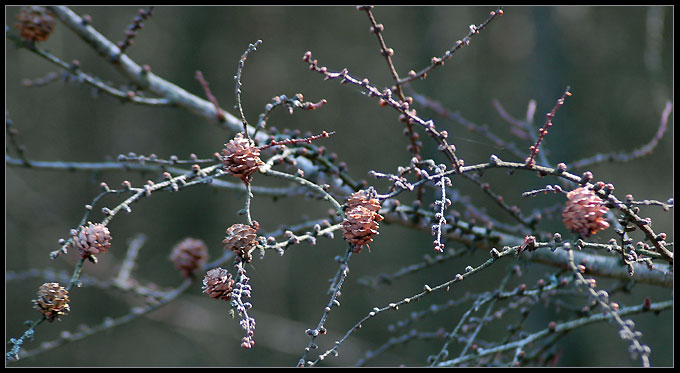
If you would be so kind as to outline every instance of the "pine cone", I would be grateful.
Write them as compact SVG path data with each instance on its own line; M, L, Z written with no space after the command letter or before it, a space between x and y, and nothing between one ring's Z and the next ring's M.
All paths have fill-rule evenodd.
M203 281L203 293L207 294L211 297L229 301L233 290L234 281L231 274L226 270L222 268L215 268L208 271Z
M580 187L567 193L568 200L562 215L565 226L573 232L577 233L585 238L609 227L609 223L602 217L607 213L608 209L600 198L591 190L584 187Z
M360 252L363 244L370 248L368 244L372 242L374 236L378 234L378 222L384 219L378 212L380 208L380 203L378 200L371 198L367 191L363 190L352 194L349 198L345 205L345 215L346 217L343 223L344 238L354 246L353 251L356 253Z
M44 283L39 289L37 299L33 300L34 308L41 312L46 317L49 322L51 322L70 311L68 303L69 302L68 291L57 283Z
M54 28L55 24L54 18L44 7L38 6L26 6L21 8L20 12L17 18L20 21L14 25L19 29L21 38L29 42L40 41L46 41L49 37Z
M252 180L252 174L256 172L260 166L264 164L259 157L260 153L260 149L255 146L249 139L245 138L242 133L238 133L234 138L227 143L222 151L222 162L228 172L237 177L241 178L245 184L249 184Z
M88 221L88 227L81 226L78 231L73 237L74 244L79 250L82 258L86 258L92 255L96 255L100 253L105 253L111 246L111 236L107 227L102 224L94 224Z
M234 224L226 230L226 237L222 242L223 246L227 249L234 251L241 259L248 263L252 260L251 252L254 250L257 244L257 237L256 232L259 225L254 221L254 227L242 224Z
M170 256L170 259L181 272L185 278L194 279L194 272L202 267L207 262L208 256L208 248L202 240L190 238L186 238L174 247Z

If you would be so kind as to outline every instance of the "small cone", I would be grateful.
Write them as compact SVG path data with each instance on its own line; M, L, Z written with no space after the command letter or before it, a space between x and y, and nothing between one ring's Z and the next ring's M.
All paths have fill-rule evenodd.
M77 233L73 238L74 245L78 248L82 258L86 258L92 255L96 255L100 253L105 253L111 246L111 236L107 227L102 224L94 224L89 221L87 226L81 226Z
M380 208L380 203L378 200L371 198L368 192L363 190L352 194L346 203L345 218L343 225L344 238L353 245L355 254L360 252L363 246L372 242L374 236L378 234L379 222L384 219L378 212Z
M41 312L46 317L49 322L51 322L70 311L69 302L68 291L57 283L44 283L39 289L37 299L33 300L34 308Z
M25 40L30 42L41 41L46 41L54 29L55 23L54 17L43 7L39 6L26 6L21 8L19 15L17 17L18 23L14 25L19 29L20 37Z
M585 238L609 227L609 223L602 217L607 213L608 209L603 202L593 191L583 187L581 187L567 193L568 200L562 214L564 223L567 228Z
M202 240L190 238L186 238L174 247L170 256L170 259L180 271L185 278L193 279L195 271L199 269L207 262L208 256L208 248Z
M231 299L231 295L233 288L234 281L231 274L227 270L220 268L215 268L208 271L203 281L203 293L207 293L210 297L228 301Z
M247 263L249 263L252 259L251 253L255 248L257 244L257 235L256 233L257 229L248 225L240 224L235 224L226 229L226 237L222 242L224 248L233 251Z
M222 151L222 162L226 170L233 175L240 178L245 184L249 184L252 180L252 175L264 164L259 157L260 153L260 149L255 146L249 139L244 138L243 134L239 133L227 143Z

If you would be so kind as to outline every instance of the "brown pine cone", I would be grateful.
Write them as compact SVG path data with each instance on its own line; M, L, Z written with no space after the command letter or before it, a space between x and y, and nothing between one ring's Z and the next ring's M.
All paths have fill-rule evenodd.
M368 209L373 212L377 213L381 206L379 201L375 199L371 199L369 193L365 190L361 190L350 195L350 196L345 204L347 210L351 209L358 206L361 206Z
M373 199L367 191L361 190L351 195L345 205L345 219L343 223L344 238L353 245L353 252L359 253L364 245L370 249L368 244L372 242L375 235L379 234L378 230L379 226L378 222L384 219L378 212L380 208L380 203L377 199Z
M100 253L105 253L111 246L110 242L112 238L108 229L104 224L94 224L88 221L88 226L81 226L73 238L74 245L79 249L81 257L86 258L92 255L96 255Z
M222 162L226 170L233 175L240 178L245 184L249 184L252 180L252 175L259 170L257 169L264 164L259 157L260 153L260 149L253 144L252 141L244 137L242 133L238 133L234 138L227 143L222 151Z
M203 281L203 293L207 294L211 297L229 301L233 290L234 281L231 274L226 270L222 268L215 268L208 271Z
M180 271L185 278L194 279L194 272L202 267L207 262L208 256L208 249L204 242L200 239L186 238L174 247L170 256L170 259Z
M69 303L68 291L57 283L44 283L39 289L37 299L33 300L34 308L41 312L46 317L49 322L51 322L70 311L68 301Z
M55 24L54 18L44 7L38 6L26 6L21 8L20 12L17 18L20 21L14 25L19 29L21 38L29 42L40 41L46 41L49 37L54 28Z
M242 224L235 224L229 227L226 231L226 237L222 242L224 248L235 252L244 262L249 263L252 259L251 253L255 248L257 244L257 237L256 233L258 226L256 222L254 222L254 227Z
M573 232L577 233L585 238L609 227L609 223L602 217L607 213L608 209L600 198L591 190L584 187L580 187L567 193L568 200L562 215L565 226Z

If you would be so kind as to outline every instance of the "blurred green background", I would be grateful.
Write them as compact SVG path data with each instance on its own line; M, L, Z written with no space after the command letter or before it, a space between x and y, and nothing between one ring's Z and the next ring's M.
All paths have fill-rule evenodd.
M656 133L666 100L672 100L673 42L672 7L509 7L453 58L411 88L527 149L529 145L513 138L492 103L496 98L510 114L522 119L530 99L537 100L536 123L540 124L568 84L573 94L559 111L544 145L551 164L576 161L599 152L630 151L648 142ZM333 137L318 142L346 162L354 179L366 179L384 192L386 184L368 178L368 171L394 172L411 158L397 115L353 87L325 80L300 60L307 49L332 72L347 68L354 78L368 78L379 88L391 85L391 77L365 14L352 7L156 7L127 53L136 63L150 65L154 73L204 98L194 73L201 69L222 107L230 111L235 101L233 78L239 58L250 43L263 39L263 45L248 58L243 73L243 107L252 123L274 95L302 93L308 101L328 100L320 111L274 112L269 125L312 132L337 131ZM296 364L308 339L303 330L317 325L327 298L328 280L338 268L333 258L346 248L339 234L334 240L320 239L317 245L299 244L281 257L271 254L249 266L257 326L254 350L241 350L239 320L230 320L225 306L200 294L199 283L177 301L130 324L10 365L13 366L290 366ZM190 152L207 159L232 136L207 120L178 109L162 109L125 104L103 94L95 98L89 86L58 82L39 88L23 87L22 80L42 77L58 69L46 61L6 40L6 111L16 126L29 159L99 162L130 152L188 159ZM105 280L118 272L129 239L143 231L148 237L134 273L139 281L171 288L182 280L167 258L174 243L188 236L206 240L213 258L219 257L225 228L244 219L235 212L243 207L244 195L202 186L174 194L159 193L133 207L133 214L117 217L110 225L114 246L96 265L86 264L84 273ZM43 171L6 167L6 271L52 268L71 272L77 256L72 252L51 262L48 255L81 219L85 206L99 193L99 180L116 187L127 178L137 185L150 176L112 172L100 174ZM467 265L479 266L488 254L465 256L463 260L438 266L375 292L356 283L360 278L382 272L391 273L432 253L430 235L384 224L370 251L354 256L339 308L329 315L329 337L319 340L321 352L372 309L417 293L424 285L444 282ZM467 34L469 25L481 23L495 7L376 7L373 15L385 26L384 39L396 51L393 60L400 75L421 69ZM597 179L613 183L620 198L629 193L640 199L665 200L673 196L673 114L667 133L653 154L628 164L602 164L590 169ZM507 264L479 274L467 286L370 321L340 349L340 355L323 363L330 366L354 364L366 350L375 349L393 335L385 327L432 303L474 292L494 290ZM560 366L639 366L631 359L615 325L599 324L576 330L561 340ZM111 291L83 288L72 291L71 313L60 322L40 326L28 349L58 337L60 332L125 314L142 300ZM328 205L298 197L275 202L265 197L254 198L251 213L267 232L306 220L326 217ZM79 60L82 70L118 84L125 84L116 71L59 22L51 38L40 45L66 61ZM467 165L485 161L494 153L506 160L517 160L512 154L423 108L418 113L447 131ZM527 211L556 203L552 196L523 200L520 194L556 181L495 170L484 175L495 191ZM23 321L39 316L30 303L42 279L6 282L6 340L24 333ZM645 343L652 347L652 366L673 365L672 313L633 317ZM112 41L119 41L137 11L136 7L72 7L78 15L90 14L95 28ZM439 350L440 342L415 342L394 349L370 363L376 365L423 365L427 356ZM631 293L615 297L621 304L640 304L646 295L657 301L669 299L670 290L639 286ZM645 208L657 232L667 232L673 242L673 215L656 208ZM466 307L417 325L418 330L452 329ZM461 182L458 187L476 206L494 214L494 203L473 185ZM552 319L550 308L532 316L526 326L528 332L540 330ZM555 270L532 264L517 282L530 283ZM444 162L432 140L422 135L425 156ZM19 7L6 7L6 25L13 26ZM564 231L560 222L544 222L540 229ZM505 335L503 320L485 329ZM278 181L255 179L255 185L283 185ZM593 240L604 243L614 234L609 230ZM512 223L507 215L495 214L498 219ZM113 199L100 206L115 207Z

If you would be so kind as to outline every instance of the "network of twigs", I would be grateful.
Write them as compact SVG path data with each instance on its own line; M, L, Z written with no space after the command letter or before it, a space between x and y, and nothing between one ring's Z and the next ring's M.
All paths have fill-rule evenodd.
M631 152L601 154L569 164L548 162L541 149L554 120L571 95L569 87L555 97L554 108L546 114L542 126L534 126L536 103L531 102L525 119L515 119L496 103L499 112L526 146L512 143L446 109L433 100L413 92L408 84L431 76L503 15L503 9L498 7L439 56L433 58L422 68L400 76L384 36L385 27L377 21L371 6L358 7L367 17L393 80L392 87L378 88L367 79L354 76L348 69L323 65L309 50L300 57L319 78L355 87L380 106L392 109L403 126L412 160L395 171L372 170L372 180L387 180L391 186L386 189L353 178L341 156L327 153L322 143L333 140L333 127L315 135L267 127L273 110L322 110L327 101L307 102L301 94L275 96L255 122L248 122L241 107L242 72L247 70L247 59L263 43L259 40L248 46L235 67L236 116L221 108L201 71L195 73L207 99L202 99L155 74L148 65L140 66L125 53L154 8L142 9L125 32L124 40L114 44L93 27L90 19L62 6L51 6L47 12L83 40L130 83L121 88L81 69L77 61L66 62L40 46L39 40L27 40L11 30L5 33L10 42L54 64L61 71L25 84L37 87L61 79L87 85L127 103L157 107L177 107L211 120L230 134L223 139L226 143L238 132L260 150L262 163L250 179L239 180L223 166L220 150L205 158L194 155L187 159L130 153L105 162L71 162L30 160L13 122L6 113L7 144L6 166L26 169L95 172L117 170L158 175L141 186L126 182L118 189L102 183L100 194L88 203L81 219L50 254L51 258L74 253L76 230L95 218L100 211L103 217L95 223L103 225L134 211L133 206L160 193L177 193L199 185L244 192L243 223L256 226L249 206L253 197L316 198L327 203L334 214L287 227L260 227L255 250L262 258L268 251L282 255L299 243L315 244L343 233L347 197L363 189L380 204L379 214L385 223L432 233L431 252L422 263L400 263L402 269L359 279L367 288L387 287L401 278L476 251L488 251L488 258L452 275L447 281L422 285L422 291L410 294L396 293L394 301L372 308L326 350L317 345L327 334L327 322L340 308L341 289L349 276L350 262L365 254L348 242L343 255L328 258L337 261L337 271L331 276L327 301L316 324L307 329L308 344L300 347L299 366L315 366L338 355L360 329L372 319L468 283L490 267L507 274L493 289L422 307L389 327L397 334L356 362L360 366L395 346L418 340L430 343L432 353L423 363L432 366L514 366L555 364L559 358L558 340L571 331L598 322L613 322L620 338L628 342L631 357L648 367L651 349L643 343L644 337L629 317L634 314L672 310L672 294L667 300L625 305L613 300L617 293L630 291L631 281L663 288L672 288L673 244L666 233L655 231L641 210L649 208L673 209L673 200L657 201L621 196L611 183L599 180L590 171L576 172L603 162L629 162L651 153L665 134L672 106L669 101L661 115L659 129L650 142ZM257 340L254 318L248 312L253 305L247 301L251 291L245 258L227 249L222 257L200 265L200 276L186 278L179 286L163 290L138 283L131 272L145 236L138 236L129 243L125 263L115 279L103 280L88 276L86 267L106 257L83 256L70 274L40 269L6 273L6 282L37 277L62 284L71 298L79 296L77 287L86 286L118 289L144 297L148 302L124 315L61 336L31 348L29 340L38 338L38 328L53 320L44 315L28 323L24 334L10 339L7 362L36 355L130 322L177 299L209 270L232 263L235 268L235 289L228 304L245 331L243 347L250 348ZM536 227L543 215L560 219L568 191L585 187L609 212L603 217L611 239L605 244L590 240L591 232L543 232ZM415 107L430 108L443 117L452 118L512 153L517 160L509 161L491 153L487 162L467 165L446 130L442 130L434 120L421 117ZM525 191L526 199L549 193L559 202L553 210L527 212L503 199L502 194L482 179L485 172L528 173L553 182L543 188ZM514 226L476 209L454 187L459 183L472 183L515 222ZM570 317L550 322L541 330L529 332L523 329L538 303L571 310ZM556 271L535 283L509 287L509 280L520 273L519 259L553 266ZM463 313L456 321L432 332L407 328L421 320L455 309ZM485 340L479 336L484 327L495 320L505 320L508 314L520 315L507 321L508 332L499 340ZM449 207L461 203L468 203L468 213L477 216L476 224ZM616 278L620 285L605 289L597 283L599 278ZM423 157L422 148L432 146L438 150L438 160ZM278 187L257 185L261 177L281 180ZM113 208L103 207L104 201L123 197ZM568 300L573 297L581 299L580 306Z

